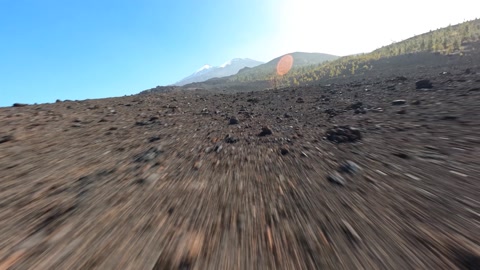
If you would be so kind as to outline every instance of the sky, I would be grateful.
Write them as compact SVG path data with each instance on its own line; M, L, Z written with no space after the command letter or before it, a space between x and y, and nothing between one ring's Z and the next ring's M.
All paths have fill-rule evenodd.
M329 53L340 56L371 51L375 49L425 32L480 17L480 0L434 1L404 0L400 1L356 0L333 1L309 0L117 0L0 0L0 106L9 106L16 102L23 103L48 103L66 99L75 100L131 95L158 85L170 85L189 75L206 64L217 66L233 58L250 58L265 62L284 54L297 51Z

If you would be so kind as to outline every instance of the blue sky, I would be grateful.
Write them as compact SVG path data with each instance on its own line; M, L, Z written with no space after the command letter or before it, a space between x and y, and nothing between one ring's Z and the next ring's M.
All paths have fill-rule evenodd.
M424 12L420 6L418 12L408 4L421 5L415 1L406 0L392 14L390 6L383 1L343 1L339 3L316 0L208 0L198 1L176 0L168 1L158 0L114 1L88 0L76 1L54 0L0 0L0 106L9 106L15 102L30 103L53 102L57 99L84 99L128 95L159 85L171 84L190 74L205 64L219 65L233 58L247 57L265 62L282 54L294 51L323 52L341 55L370 51L383 45L437 28L475 18L475 10L480 10L478 1L458 0L454 6L425 4L426 9L438 8L437 12Z

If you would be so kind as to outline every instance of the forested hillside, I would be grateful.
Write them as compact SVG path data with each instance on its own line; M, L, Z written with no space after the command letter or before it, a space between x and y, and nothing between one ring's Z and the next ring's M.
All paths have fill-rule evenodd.
M443 54L462 54L471 50L480 49L471 46L472 42L480 41L480 19L474 20L432 31L380 48L370 53L356 55L343 57L336 60L323 63L318 65L314 65L299 67L295 67L287 74L283 76L275 75L274 70L254 75L248 74L248 76L238 74L229 78L229 82L250 82L256 80L260 81L264 80L275 81L275 85L279 87L284 86L292 86L314 82L323 79L359 74L375 68L374 61L384 58L407 54L413 54L423 52L429 52Z

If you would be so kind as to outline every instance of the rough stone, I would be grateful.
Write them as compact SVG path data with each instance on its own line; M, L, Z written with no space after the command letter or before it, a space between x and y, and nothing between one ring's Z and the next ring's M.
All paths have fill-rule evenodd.
M422 80L420 80L415 83L416 85L416 89L429 89L433 88L433 85L430 80L426 79Z
M234 116L230 118L229 121L229 125L234 125L239 124L239 120Z
M327 176L327 178L330 182L338 185L345 186L347 182L345 178L340 175L339 173L335 172Z
M406 101L404 100L394 100L393 102L392 100L392 105L397 106L401 105L405 105L406 103Z
M266 126L264 126L263 128L262 126L262 131L257 135L259 136L263 136L272 135L273 133L270 127Z
M357 129L349 126L341 126L339 127L331 128L326 132L326 136L328 140L336 143L341 143L354 142L358 141L362 139L361 131Z

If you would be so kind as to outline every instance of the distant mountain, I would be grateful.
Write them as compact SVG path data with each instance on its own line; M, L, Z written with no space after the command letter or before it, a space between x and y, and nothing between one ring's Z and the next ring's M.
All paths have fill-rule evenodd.
M220 66L214 67L209 65L205 65L194 73L174 84L177 86L182 86L191 83L198 82L202 82L212 78L219 78L236 74L243 68L250 68L255 67L264 63L258 61L246 58L237 58L227 62Z
M263 64L257 66L253 68L245 68L240 71L237 75L231 77L230 80L237 81L247 81L263 79L270 76L274 75L276 72L277 65L280 59L285 56L283 55ZM316 53L294 52L286 55L291 55L293 58L293 64L292 69L296 69L308 66L319 65L325 62L335 60L339 58L339 56L321 53Z

